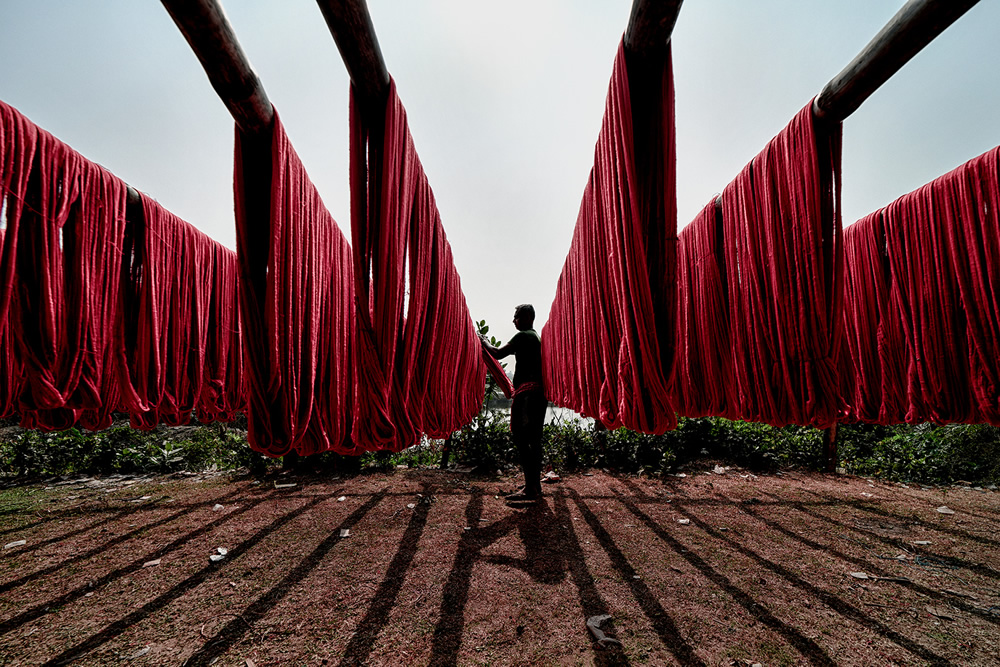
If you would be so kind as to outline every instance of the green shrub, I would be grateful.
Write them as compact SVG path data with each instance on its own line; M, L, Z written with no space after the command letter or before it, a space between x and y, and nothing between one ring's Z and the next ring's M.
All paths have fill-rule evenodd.
M222 424L173 428L161 427L148 432L134 429L124 424L116 424L110 428L95 432L82 431L75 428L49 433L7 428L5 437L0 438L0 474L27 477L67 475L126 473L163 473L181 470L230 469L243 467L260 468L264 457L250 450L244 433L228 428Z
M630 473L663 474L707 456L757 470L797 467L820 470L826 461L821 430L795 426L776 428L767 425L714 418L680 419L677 429L661 435L646 435L623 429L613 431L595 430L593 423L572 417L545 425L543 432L543 463L559 471L598 467ZM273 461L249 449L244 432L222 424L157 429L145 433L121 424L93 434L73 428L60 432L42 433L5 426L0 441L0 475L34 477L43 476L124 473L163 473L181 470L230 469L249 468L253 474L262 475ZM947 483L960 480L983 484L1000 482L1000 428L984 425L910 425L882 426L857 424L838 427L839 464L852 474L923 483ZM453 459L487 472L518 466L519 460L510 437L508 412L484 409L472 422L452 436ZM421 467L438 465L442 455L442 441L428 441L399 453L370 453L358 458L326 453L300 459L298 464L320 472L353 473L365 468Z
M823 465L822 431L810 427L796 426L775 427L760 423L727 420L720 418L705 418L712 424L708 431L707 451L713 455L755 470L768 470L777 468L798 467L817 468Z
M483 411L471 424L452 435L452 445L458 459L484 471L491 471L517 463L518 457L510 437L508 413L495 410Z
M842 428L838 438L841 465L852 474L881 477L894 480L927 483L944 483L959 480L982 482L995 482L1000 480L1000 429L986 425L946 425L920 424L873 428L860 425Z

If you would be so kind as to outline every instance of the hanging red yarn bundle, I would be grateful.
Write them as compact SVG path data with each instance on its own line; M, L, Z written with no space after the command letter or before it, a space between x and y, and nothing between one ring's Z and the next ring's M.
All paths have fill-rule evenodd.
M805 107L722 192L723 239L730 328L729 346L732 361L735 401L729 413L737 418L776 425L799 424L825 428L836 422L839 404L838 359L842 331L843 273L842 223L840 216L840 177L841 127L821 125L812 117L811 104Z
M293 450L305 455L329 450L350 451L348 416L352 413L351 348L354 291L350 273L350 247L310 181L275 112L274 124L265 142L236 133L235 200L239 273L240 316L247 387L248 439L252 448L272 456L281 456Z
M493 357L484 349L482 353L482 358L488 372L502 392L506 398L512 398L514 390L510 379L507 375L499 361Z
M150 429L161 420L174 424L186 423L202 397L206 349L216 337L209 321L209 304L218 292L210 256L222 247L145 197L133 221L128 219L126 184L37 127L12 108L0 102L0 173L4 222L0 276L8 276L0 287L0 301L14 294L6 321L0 321L0 374L5 380L0 409L4 415L20 414L23 427L60 430L75 425L94 430L110 427L114 410L130 411L134 425ZM235 389L227 392L229 417L241 406L239 361L227 371ZM235 254L229 254L230 294L220 296L232 302L235 297ZM238 341L238 325L228 327L227 347Z
M17 235L15 259L16 285L9 312L10 329L16 341L16 352L24 366L24 380L18 400L23 427L46 429L66 429L82 417L84 427L101 429L111 423L111 411L117 407L117 390L111 359L111 343L118 301L117 282L125 217L126 185L98 165L88 161L48 133L36 128L35 132L22 134L21 138L36 141L30 176L19 183L21 190L8 189L7 200L20 199L20 220L8 226L5 239Z
M1000 424L1000 374L996 363L1000 356L1000 169L1000 148L991 150L859 221L848 230L848 301L844 316L850 365L845 364L845 420L885 423L918 422ZM871 358L872 343L877 344L878 358Z
M551 401L600 420L608 429L621 426L648 433L661 433L676 427L676 418L667 383L673 362L675 304L676 224L675 154L672 71L668 52L652 78L658 85L631 90L623 42L619 47L611 79L602 127L595 150L595 161L583 197L572 242L542 336L546 389ZM648 95L650 99L632 108L632 95Z
M0 253L0 326L6 322L10 300L13 291L19 226L28 190L28 182L36 150L39 129L30 121L11 106L0 101L0 211L3 215L3 241Z
M839 420L843 422L858 422L892 424L905 422L907 404L905 383L908 351L906 340L893 304L892 281L887 252L883 211L878 211L849 226L844 233L845 264L844 331L840 364L842 405Z
M351 90L351 173L354 288L357 295L355 363L357 386L353 433L356 444L366 450L386 449L396 451L417 444L421 433L443 438L469 422L482 406L485 372L480 346L435 202L409 132L405 111L391 81L384 116L369 126Z
M714 198L679 235L678 250L678 310L676 360L671 389L678 414L687 417L718 416L734 418L738 400L734 394L733 363L730 345L730 315L728 307L725 261L725 248L722 242L722 226L721 211Z
M201 396L197 406L198 420L204 422L233 420L238 413L246 409L245 383L242 368L242 358L238 298L238 267L236 253L217 243L212 243L211 250L212 290L208 313L207 329L209 333L206 344L204 374Z
M121 270L121 313L116 357L122 408L130 414L133 428L151 429L161 422L175 426L189 423L194 411L201 406L208 365L208 347L217 357L219 344L228 349L231 344L231 321L225 330L213 326L211 304L218 299L228 300L232 309L236 287L233 274L228 284L216 282L215 259L217 252L228 256L231 275L235 270L235 255L141 193L142 220L128 220L123 242L123 254L127 260ZM223 411L203 413L225 416Z
M9 323L5 317L0 324L0 419L6 419L17 415L18 399L23 381L23 367L14 348L14 342ZM0 229L0 246L2 246L5 235L4 229Z

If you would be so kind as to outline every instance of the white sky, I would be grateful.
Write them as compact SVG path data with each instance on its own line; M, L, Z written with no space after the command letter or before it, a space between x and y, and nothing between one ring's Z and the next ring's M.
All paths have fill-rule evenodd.
M385 60L407 109L416 145L434 191L473 317L490 321L493 333L506 340L514 332L509 320L516 303L533 302L543 326L568 248L600 124L615 51L628 20L631 0L508 0L499 4L456 0L368 0ZM227 246L234 247L232 184L233 123L190 49L160 3L153 0L0 0L0 98L89 158L101 164ZM682 9L673 36L676 94L679 226L683 227L878 31L902 4L901 0L687 0ZM844 127L844 219L848 223L1000 143L997 111L1000 107L1000 1L984 0L918 55L847 120ZM230 21L325 203L349 237L348 142L348 77L317 6L308 0L224 0Z

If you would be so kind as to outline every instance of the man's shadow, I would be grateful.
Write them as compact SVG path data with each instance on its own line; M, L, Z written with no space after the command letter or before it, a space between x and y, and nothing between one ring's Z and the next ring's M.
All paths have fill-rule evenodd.
M565 580L567 573L566 558L560 545L562 530L547 502L539 501L513 513L504 519L485 528L490 532L496 531L494 541L506 535L516 529L525 550L524 556L520 558L503 555L495 555L483 556L481 560L494 565L511 567L522 571L529 575L533 581L545 584L556 584Z
M431 664L436 667L456 664L464 630L465 608L468 602L473 571L477 564L486 563L492 566L507 566L523 571L535 581L546 584L553 584L563 581L567 574L567 563L561 548L563 531L557 518L549 507L550 499L546 498L523 508L511 506L511 513L492 523L484 525L480 522L487 496L480 490L476 490L466 508L466 522L470 529L462 536L453 566L443 591L439 620L434 635ZM484 550L516 530L525 548L525 557L518 558L502 555L485 555Z

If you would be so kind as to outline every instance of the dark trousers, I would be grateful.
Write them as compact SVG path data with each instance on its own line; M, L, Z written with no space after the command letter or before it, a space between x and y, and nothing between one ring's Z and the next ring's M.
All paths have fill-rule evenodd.
M544 390L539 389L516 394L513 399L511 409L511 435L518 452L525 477L525 492L541 493L540 481L542 462L542 451L541 440L547 401Z

